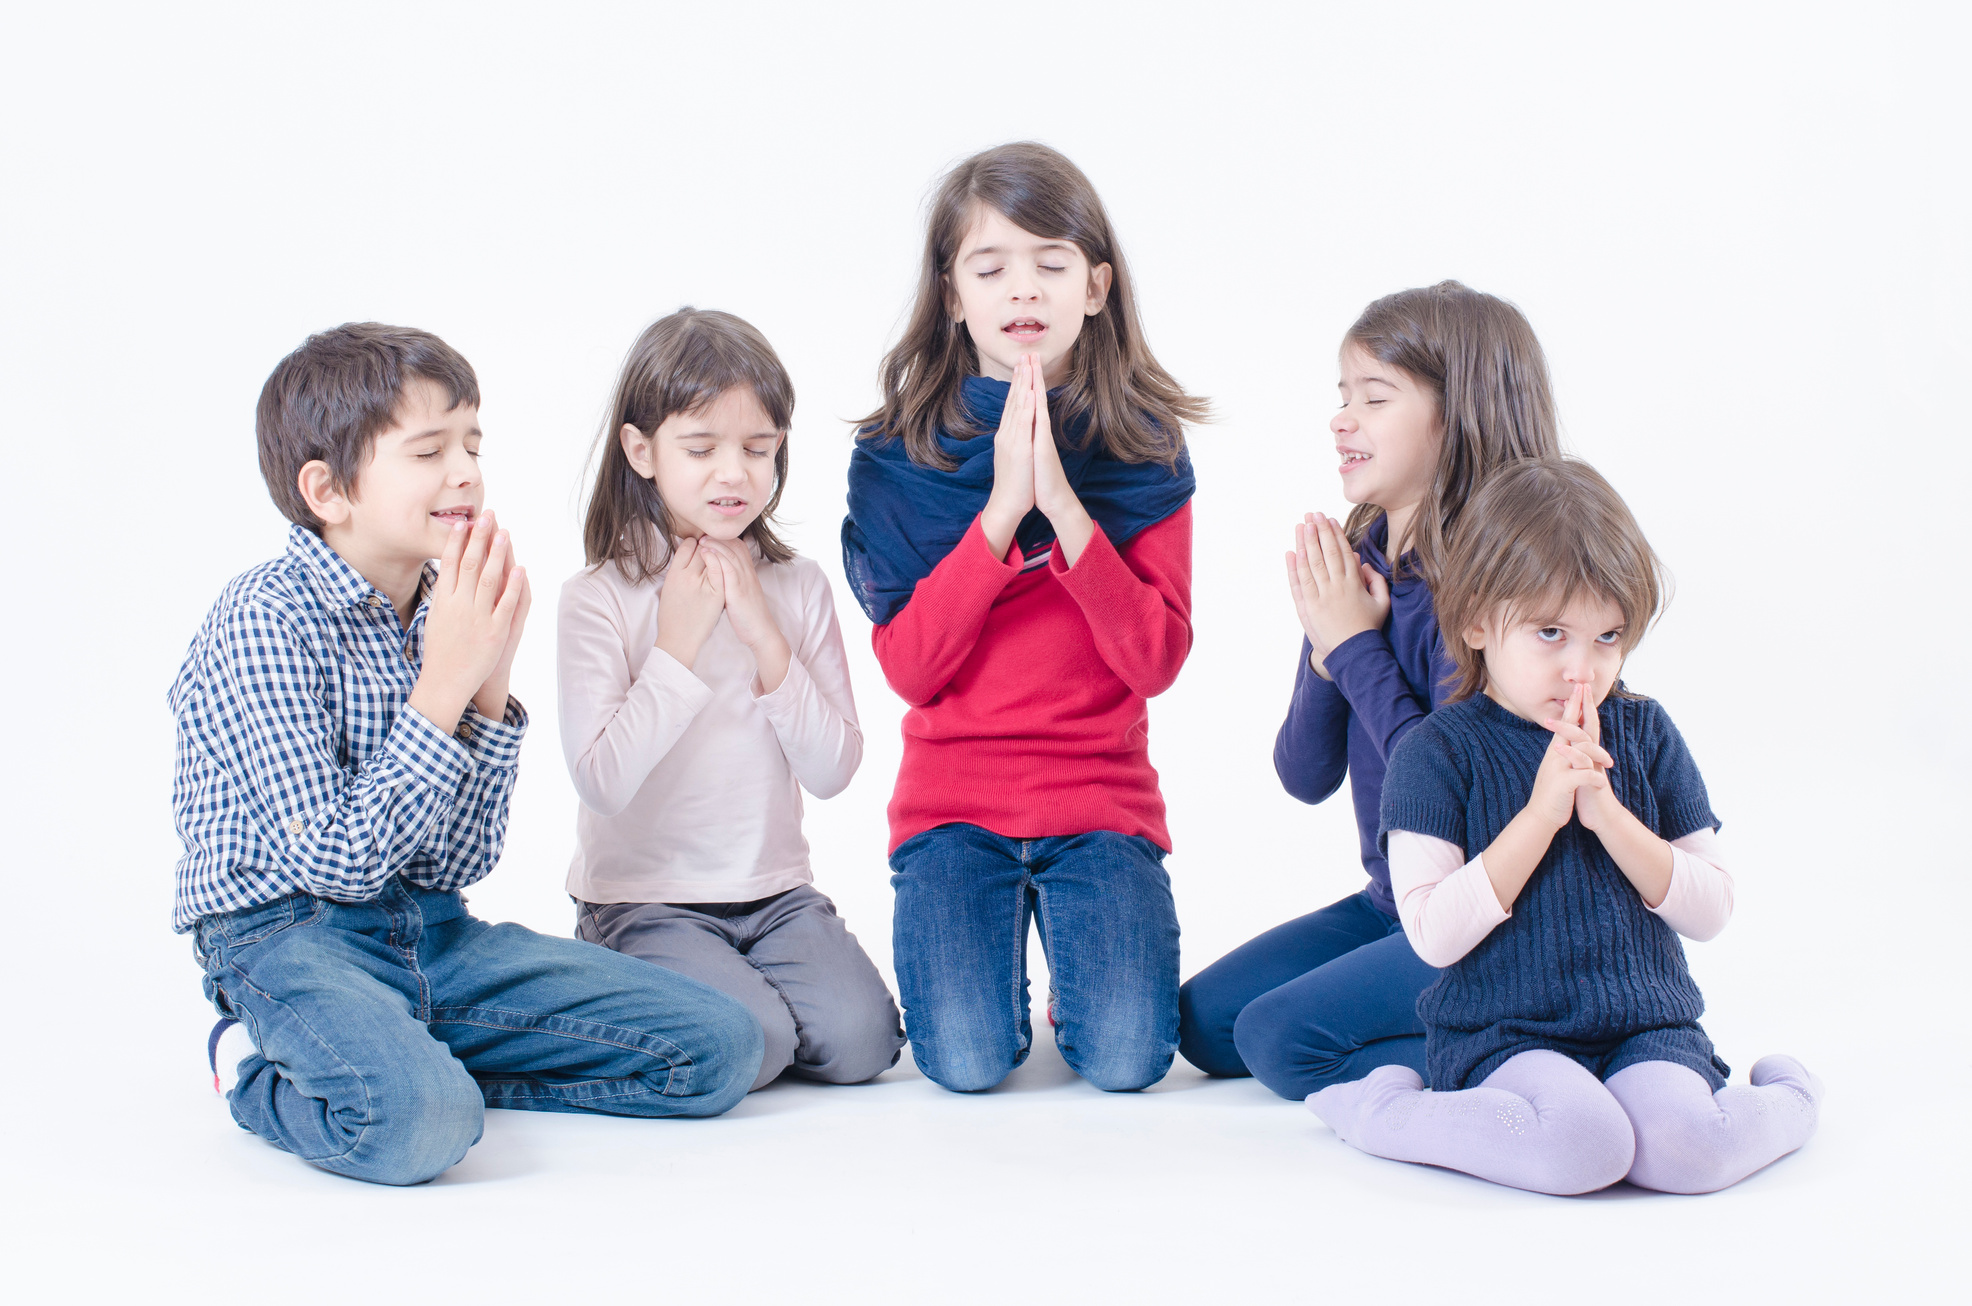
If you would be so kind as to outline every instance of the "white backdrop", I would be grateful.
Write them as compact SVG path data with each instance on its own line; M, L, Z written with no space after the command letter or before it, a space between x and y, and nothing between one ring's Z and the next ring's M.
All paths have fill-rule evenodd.
M1725 1236L1702 1263L1715 1281L1766 1283L1750 1242L1799 1235L1782 1275L1824 1285L1934 1272L1946 1197L1926 1184L1968 1156L1961 1098L1881 1114L1875 1086L1891 1068L1956 1087L1964 1078L1964 751L1967 207L1963 21L1927 6L1803 7L1066 6L970 10L916 6L336 6L309 13L250 6L15 13L4 55L0 323L11 743L3 758L16 1031L7 1092L49 1275L198 1274L355 1236L281 1227L280 1211L332 1211L369 1229L386 1209L506 1254L525 1243L546 1292L568 1247L510 1204L565 1211L594 1201L552 1121L490 1122L499 1203L420 1208L243 1146L202 1092L204 1009L187 941L170 933L172 724L163 697L190 636L223 582L283 545L254 460L252 408L265 373L310 331L355 318L414 324L444 335L480 372L488 491L537 581L536 609L514 679L534 718L506 856L474 910L563 933L573 805L554 722L554 590L579 564L580 473L620 356L645 322L684 303L738 312L773 340L797 383L787 535L836 578L848 440L912 290L927 188L965 153L1013 138L1050 142L1092 176L1121 234L1159 359L1219 415L1192 435L1197 471L1194 653L1179 683L1151 707L1189 975L1253 933L1360 886L1347 799L1308 809L1282 794L1269 760L1299 638L1279 572L1290 523L1309 507L1342 514L1327 429L1339 335L1370 298L1451 276L1519 303L1549 350L1567 440L1622 489L1678 580L1676 600L1627 673L1671 709L1706 771L1739 884L1739 918L1718 942L1691 950L1717 1040L1736 1067L1784 1047L1830 1079L1829 1124L1807 1152L1709 1207L1657 1203L1659 1229ZM1114 1104L1066 1084L1004 1128L1037 1148L1031 1167L987 1166L964 1142L997 1105L891 1088L780 1098L776 1140L742 1164L703 1131L582 1133L593 1156L649 1135L668 1205L713 1181L664 1149L691 1136L697 1165L765 1166L737 1194L776 1192L774 1222L966 1198L979 1217L813 1244L804 1292L968 1298L1016 1262L1081 1299L1392 1281L1398 1224L1431 1210L1571 1221L1598 1274L1637 1250L1614 1205L1541 1203L1439 1176L1350 1166L1327 1131L1255 1089L1205 1085L1181 1067L1164 1129L1209 1117L1258 1140L1220 1169L1162 1174L1155 1135L1114 1158L1115 1199L1060 1206L1078 1182L1047 1130L1106 1130ZM854 786L808 814L818 879L889 972L884 808L897 760L899 707L869 654L868 623L837 588L868 747ZM755 1237L764 1211L733 1211L690 1234L778 1291ZM873 1131L830 1173L801 1172L784 1149L864 1119ZM884 1136L943 1113L933 1166L885 1170ZM929 1289L911 1252L983 1268ZM1209 1202L1226 1222L1215 1246L1184 1212Z

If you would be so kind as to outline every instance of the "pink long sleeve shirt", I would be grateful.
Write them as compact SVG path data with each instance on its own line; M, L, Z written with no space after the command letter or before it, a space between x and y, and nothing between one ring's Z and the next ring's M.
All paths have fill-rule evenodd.
M793 652L786 677L771 693L755 694L756 662L723 613L689 669L655 646L663 578L633 584L612 564L576 573L562 588L558 625L560 725L565 758L581 802L567 891L586 902L739 902L766 897L812 881L808 845L802 832L802 790L824 799L845 789L861 761L862 743L843 645L826 575L805 557L769 566L755 558L765 602Z
M1422 961L1440 969L1453 965L1511 915L1500 904L1480 855L1467 860L1463 851L1451 842L1411 831L1392 831L1387 839L1391 884L1405 934ZM1716 936L1729 920L1733 905L1733 880L1722 864L1717 833L1708 827L1671 842L1673 865L1671 882L1662 904L1649 908L1680 934L1701 942Z

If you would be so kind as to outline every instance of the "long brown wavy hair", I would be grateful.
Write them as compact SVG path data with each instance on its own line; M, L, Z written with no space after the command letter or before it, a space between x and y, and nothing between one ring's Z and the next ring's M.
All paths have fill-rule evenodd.
M1469 500L1497 469L1517 459L1560 455L1558 427L1545 355L1526 317L1512 304L1449 279L1429 287L1404 290L1373 301L1345 334L1343 347L1358 346L1382 362L1400 369L1435 395L1442 426L1440 453L1432 482L1408 529L1409 562L1436 595L1450 538ZM1355 546L1385 509L1365 502L1352 509L1344 529ZM1393 556L1393 571L1403 567Z
M586 564L593 567L613 560L627 579L638 583L658 576L671 560L673 526L657 487L631 467L619 434L627 424L650 436L671 414L700 412L734 385L749 388L782 438L776 451L773 493L763 511L740 535L757 545L767 563L784 563L796 555L775 533L772 519L785 486L789 463L788 438L794 401L792 381L769 343L757 329L735 315L686 306L648 326L628 352L595 448L599 467L587 508L583 534Z
M986 205L1034 236L1073 243L1093 267L1109 263L1113 282L1101 312L1085 320L1071 356L1070 374L1059 398L1051 402L1058 431L1084 417L1109 454L1121 461L1175 464L1184 450L1183 423L1209 420L1209 403L1188 394L1156 361L1145 340L1130 273L1104 207L1087 177L1064 155L1036 142L1018 142L995 147L963 161L942 179L930 204L918 288L907 328L881 364L882 405L857 423L860 438L901 438L913 462L950 471L958 465L938 444L939 431L965 439L984 434L961 403L961 382L981 369L969 329L954 319L949 307L953 263L978 207Z

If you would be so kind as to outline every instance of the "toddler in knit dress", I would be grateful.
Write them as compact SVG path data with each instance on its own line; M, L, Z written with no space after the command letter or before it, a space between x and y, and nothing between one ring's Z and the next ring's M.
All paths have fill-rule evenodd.
M1454 542L1437 609L1461 677L1447 705L1418 725L1393 754L1382 794L1382 831L1402 923L1420 957L1443 970L1419 1000L1431 1089L1410 1067L1390 1066L1310 1095L1307 1104L1346 1141L1378 1156L1444 1166L1517 1187L1557 1194L1587 1193L1622 1179L1655 1190L1691 1193L1723 1189L1804 1144L1816 1126L1821 1083L1792 1057L1770 1056L1752 1066L1749 1086L1734 1086L1699 1021L1704 1006L1677 935L1709 940L1730 917L1733 881L1722 867L1707 789L1680 734L1658 702L1628 692L1617 676L1660 604L1659 564L1621 498L1583 462L1541 457L1501 471L1475 498Z

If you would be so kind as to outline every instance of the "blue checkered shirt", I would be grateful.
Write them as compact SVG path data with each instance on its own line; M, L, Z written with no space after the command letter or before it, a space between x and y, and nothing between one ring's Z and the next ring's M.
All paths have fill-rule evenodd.
M436 570L429 565L410 629L403 629L392 603L316 535L297 524L291 529L286 554L230 582L194 639L168 699L178 725L173 798L174 818L186 851L177 866L172 926L183 933L204 916L249 908L298 891L345 902L372 899L397 875L418 886L450 891L489 874L500 855L527 717L514 699L498 723L468 707L454 736L406 707L422 659L426 596Z

